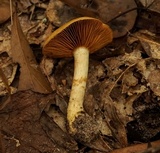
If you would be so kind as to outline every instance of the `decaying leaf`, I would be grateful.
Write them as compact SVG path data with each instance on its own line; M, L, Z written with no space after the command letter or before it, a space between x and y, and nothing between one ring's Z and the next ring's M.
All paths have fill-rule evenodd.
M13 16L12 36L11 40L12 56L14 61L20 64L20 73L21 71L19 83L18 90L26 90L30 89L36 92L44 93L48 93L52 91L48 81L42 73L36 61L32 51L21 29L16 13L14 13Z
M152 71L148 77L148 82L151 84L149 85L151 89L155 94L156 96L160 96L160 70L156 70Z
M140 0L140 1L143 5L143 6L147 7L151 5L155 0Z
M127 132L125 128L125 118L120 115L117 108L114 105L112 100L112 103L107 102L105 106L105 110L106 122L107 122L109 127L112 132L112 136L114 137L117 142L117 146L118 144L120 147L124 147L127 146L128 142L127 137Z
M129 95L129 92L130 94L129 89L135 87L138 83L138 79L134 76L132 71L128 71L130 72L126 72L123 76L122 81L122 93L128 93Z
M54 67L54 63L55 63L54 59L49 58L45 57L44 57L41 62L40 66L44 73L47 77L53 90L55 90L56 86L55 84L55 80L52 76L52 71Z
M16 92L16 88L15 88L9 85L12 83L13 79L14 80L17 69L17 64L13 63L13 62L9 56L7 54L3 53L1 54L0 55L0 94L1 96L7 94L7 93L12 94Z
M158 0L140 0L140 1L144 7L148 8L150 10L155 12L160 13L160 1Z
M158 0L154 0L154 1L150 7L149 9L152 11L159 13L160 13L160 1Z
M59 0L50 0L50 1L46 10L46 15L51 23L55 24L54 25L59 27L60 26L64 24L70 20L74 18L79 17L80 15L74 11L68 6L67 6Z
M48 116L48 115L44 113L44 115L43 113L40 119L40 122L44 130L48 136L48 137L54 141L60 146L66 149L66 150L70 150L75 151L79 148L77 148L77 143L75 141L69 134L65 132L53 121L51 117Z
M158 80L157 78L157 82L149 80L150 73L151 75L153 70L155 70L157 66L158 68L158 59L157 62L153 60L147 60L142 58L142 54L140 50L134 50L133 52L116 57L112 57L108 59L105 59L103 62L107 69L108 74L107 72L108 79L109 80L104 83L105 85L104 92L102 98L102 99L105 103L105 115L108 121L108 124L112 132L112 135L117 139L119 143L122 142L121 146L125 144L127 145L126 138L126 133L125 126L126 126L128 122L133 120L133 104L141 95L149 90L148 87L150 83L150 87L151 89L157 96L156 92L158 92ZM149 83L149 84L145 83L144 84L145 81ZM159 76L157 72L156 72L158 76L157 77ZM157 87L155 84L157 83ZM152 83L152 88L151 86ZM127 96L128 98L125 97Z
M1 138L0 142L2 142L0 145L0 151L2 150L1 146L2 144L4 150L5 150L5 153L18 152L25 152L30 153L28 152L36 153L40 152L57 153L67 153L72 151L76 149L76 142L71 138L67 135L67 136L62 133L62 131L51 119L49 123L47 119L44 115L44 113L42 113L45 108L47 104L46 102L51 101L56 102L52 99L54 99L55 94L48 94L46 95L38 93L33 92L30 90L28 91L24 91L18 92L12 95L11 94L11 99L4 109L0 111L1 116L0 117L0 122ZM55 132L58 131L58 133L56 133L56 140L60 140L62 145L68 147L67 148L67 149L63 147L56 143L52 137L54 137L53 133ZM64 139L66 140L64 145L63 144Z
M142 46L149 57L151 57L155 59L160 59L160 51L159 53L160 47L160 43L159 39L156 39L156 37L153 33L146 31L141 31L135 34L135 36L139 39L141 44L142 44Z
M135 1L131 0L122 0L124 1L115 0L109 1L111 0L100 0L88 1L82 0L84 1L66 0L60 0L63 2L72 7L76 10L81 14L85 16L89 16L93 17L98 18L104 22L105 23L107 23L115 17L120 16L111 22L109 22L109 24L113 31L114 37L119 37L124 35L133 27L137 14L136 10L134 10L134 11L131 9L136 8L136 4ZM125 15L118 16L121 14L122 14L125 13ZM128 10L132 10L132 11L131 11Z
M157 141L152 142L150 147L148 147L149 145L149 143L145 143L133 145L128 147L123 148L114 150L108 153L151 153L151 152L155 153L159 153L160 149L160 142L159 140Z
M10 5L9 0L0 0L0 24L4 22L8 19L9 19L10 15L11 15L10 12Z
M159 70L160 65L159 61L160 57L160 51L159 53L160 47L160 42L155 35L155 34L145 30L144 30L136 33L135 36L140 42L144 50L148 57L148 59L142 59L137 63L137 67L138 71L142 74L143 79L144 79L148 82L147 86L153 91L156 96L158 96L160 95L159 84L159 79L160 75Z
M18 3L20 10L21 10L25 12L27 9L28 8L33 4L29 1L31 0L24 0L26 1L22 0L19 0L19 3Z

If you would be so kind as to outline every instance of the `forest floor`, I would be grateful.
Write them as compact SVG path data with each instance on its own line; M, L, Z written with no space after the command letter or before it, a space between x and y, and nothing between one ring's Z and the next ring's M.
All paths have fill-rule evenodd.
M0 0L0 153L100 153L104 152L109 153L160 153L160 0L125 0L121 1L117 0L86 0L82 1L66 0L21 0L17 1L7 0ZM76 136L69 132L67 117L67 109L74 70L74 60L72 57L68 58L54 58L48 57L42 53L44 42L56 29L71 20L83 16L88 16L99 19L104 23L109 25L113 32L113 41L95 53L91 54L89 58L89 70L85 95L83 106L85 111L93 120L94 124L91 123L83 125L79 120L77 127L80 131ZM86 140L84 137L89 133L93 135ZM98 134L92 130L98 128Z

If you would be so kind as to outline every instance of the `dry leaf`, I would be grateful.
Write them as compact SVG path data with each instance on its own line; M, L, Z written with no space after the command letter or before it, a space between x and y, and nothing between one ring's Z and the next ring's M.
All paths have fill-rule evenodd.
M134 87L138 84L138 80L134 75L132 71L128 71L130 72L127 72L123 75L122 80L122 93L128 93L128 90L133 87Z
M155 12L160 13L160 1L159 0L140 0L140 1L144 7L146 7L147 9ZM148 8L147 7L148 7Z
M136 10L133 11L132 8L136 8L136 4L135 1L131 0L122 0L124 1L116 0L111 0L113 1L107 0L83 0L79 1L71 0L60 0L63 2L68 5L72 7L79 13L82 15L87 16L98 18L104 22L104 23L108 23L110 20L114 19L113 21L109 22L109 24L113 32L114 37L120 37L125 35L133 26L134 25L137 14ZM122 15L115 19L114 18L121 14L122 13L123 15ZM125 12L130 11L127 14ZM124 14L123 13L125 13L125 16ZM131 11L128 10L132 10Z
M10 16L10 7L9 0L0 0L0 24L6 21Z
M143 5L144 7L148 7L150 5L155 1L153 0L140 0L140 1Z
M47 104L46 102L51 101L55 104L54 98L56 94L50 94L46 95L37 93L30 91L21 91L23 92L18 92L11 96L11 100L9 100L6 106L0 112L1 113L0 120L0 130L2 131L0 134L2 139L0 139L0 153L26 153L36 153L40 152L47 153L64 153L72 152L77 152L73 151L77 146L75 141L69 135L64 133L53 121L48 122L48 118L44 117L45 113L42 113L45 108ZM54 138L57 139L59 138L63 144L63 146L61 146L54 141ZM19 140L20 145L18 148L17 145ZM4 151L2 152L1 149L3 145ZM70 149L63 148L64 145ZM55 133L57 137L53 137ZM56 132L60 130L62 132ZM44 119L43 121L42 123L42 119Z
M78 148L77 149L77 144L75 140L67 133L62 130L52 119L52 118L47 115L48 114L42 113L40 120L40 123L43 129L50 139L57 144L62 147L66 149L67 150L71 150L75 153Z
M106 66L108 73L107 75L110 76L121 74L124 71L119 67L125 66L129 66L129 67L139 62L139 61L142 57L141 58L141 54L139 50L132 50L134 51L130 53L126 53L123 55L121 55L117 57L106 58L106 59L102 61L105 66Z
M159 53L160 47L160 42L158 37L153 33L146 30L141 30L134 34L134 35L140 42L147 55L152 58L156 59L160 59L160 51Z
M105 110L104 114L106 119L106 121L108 124L108 126L112 132L112 136L114 137L117 142L117 145L118 143L120 147L124 147L127 146L128 143L126 130L125 127L126 126L124 122L126 122L125 119L126 121L125 117L124 117L120 114L118 109L114 106L114 103L108 101L105 106ZM124 113L124 108L123 111Z
M36 92L44 93L48 93L52 91L48 81L42 73L36 61L32 51L23 33L17 16L15 12L13 15L13 25L11 30L12 34L11 39L11 43L12 57L14 61L20 64L20 76L18 89L21 90L26 90L30 89Z
M75 12L68 6L64 5L65 4L58 0L50 0L46 10L46 15L48 19L52 24L53 22L53 25L58 26L58 27L64 24L70 20L74 18L81 16Z
M160 47L160 43L150 40L144 38L140 38L141 43L143 47L148 55L149 56L156 59L160 59L160 51L159 53Z
M142 74L143 78L144 79L148 82L147 86L150 87L150 88L154 93L156 96L160 96L160 73L159 66L160 68L159 60L155 60L151 58L147 60L141 60L137 65L137 67L138 71Z
M0 56L0 96L6 95L7 93L12 94L16 92L16 88L12 87L11 84L13 81L14 80L17 69L17 65L14 63L13 62L11 58L5 53L1 53Z
M151 72L148 77L148 82L150 83L150 87L152 91L153 91L156 96L160 96L160 70L155 70Z
M159 153L160 147L159 149L160 144L160 140L156 140L158 141L151 142L151 147L148 148L148 144L150 143L144 143L133 145L127 147L114 150L108 153Z
M40 66L44 73L47 77L50 83L50 85L53 91L54 90L56 89L55 80L52 75L53 71L52 73L54 67L55 61L55 60L50 58L44 57L43 56L42 62L41 60Z

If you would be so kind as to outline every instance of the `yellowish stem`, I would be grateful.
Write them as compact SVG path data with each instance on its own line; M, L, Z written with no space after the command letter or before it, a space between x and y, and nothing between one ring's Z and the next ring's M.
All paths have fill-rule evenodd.
M85 93L87 79L88 75L89 57L89 51L87 48L83 47L78 47L74 52L74 74L73 78L71 91L70 96L70 98L67 111L67 117L69 125L70 131L72 133L76 132L75 131L72 124L77 116L80 115L81 112L84 112L83 104Z

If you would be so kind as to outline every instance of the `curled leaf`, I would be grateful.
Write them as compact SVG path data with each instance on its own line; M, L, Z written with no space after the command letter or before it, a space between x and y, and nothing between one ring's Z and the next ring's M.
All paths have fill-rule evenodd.
M20 67L20 76L18 89L21 90L28 90L30 89L36 92L43 93L48 93L52 91L52 90L48 81L44 75L41 71L39 66L36 61L34 55L24 34L22 30L16 13L14 13L13 16L13 23L11 31L12 33L11 41L11 45L12 57L15 62L19 63Z

